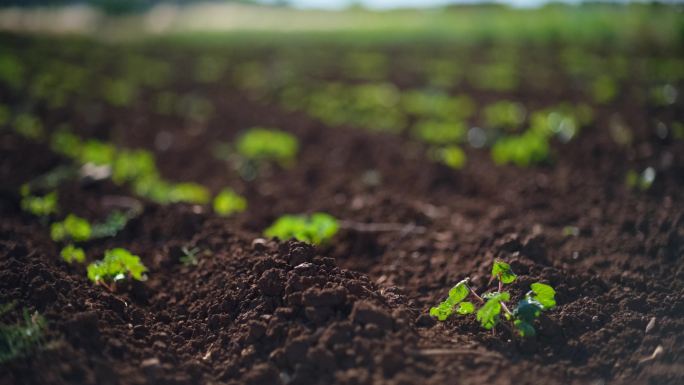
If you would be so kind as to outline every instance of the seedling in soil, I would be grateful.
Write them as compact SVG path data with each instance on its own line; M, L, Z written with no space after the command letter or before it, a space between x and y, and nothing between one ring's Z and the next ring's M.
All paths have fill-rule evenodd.
M56 222L51 225L51 238L57 242L69 239L76 242L81 242L89 240L91 236L92 230L90 223L86 220L70 213L63 222Z
M68 263L70 264L74 262L81 263L85 262L85 253L83 249L76 247L72 244L69 244L62 249L60 253L61 257Z
M117 152L112 165L112 179L115 183L120 184L132 181L152 175L153 176L157 174L157 170L154 157L149 151L141 150L122 150Z
M533 325L534 320L539 317L542 311L551 309L556 306L555 291L551 286L539 282L531 284L531 289L517 305L512 312L506 304L510 299L510 293L503 290L505 285L513 283L517 278L510 265L502 261L496 260L492 269L492 277L490 281L497 280L498 284L497 290L480 296L470 287L468 278L461 281L450 290L447 298L437 306L431 308L429 314L440 321L444 321L455 312L461 315L476 313L476 318L484 329L493 330L500 321L502 310L505 319L511 321L520 336L525 337L533 336L536 332ZM474 303L466 300L471 295L481 306L477 311Z
M196 204L205 204L209 202L210 198L209 190L204 186L194 183L180 183L171 185L168 197L170 202L184 202Z
M284 215L279 218L268 228L264 231L264 235L268 237L274 237L283 240L291 239L293 238L303 242L317 245L327 243L336 234L339 229L340 225L337 219L325 213L314 213L309 217L301 215Z
M92 139L83 143L79 155L79 159L82 164L91 163L98 165L112 165L116 152L116 148L112 144Z
M42 342L46 324L45 319L36 312L31 316L26 308L23 313L23 322L15 324L0 324L0 364L25 356L39 346ZM3 305L0 309L0 317L13 308L14 304Z
M103 259L92 263L87 268L87 275L90 280L96 284L100 284L113 291L116 282L129 278L140 281L144 281L147 278L145 274L148 270L142 263L139 257L130 253L127 249L120 248L107 250Z
M457 145L452 145L439 148L436 148L432 150L431 154L434 159L447 166L454 169L460 169L464 167L467 159L465 152Z
M28 188L22 188L21 195L22 193L21 208L23 210L39 217L46 217L57 212L57 193L54 191L42 196L28 195Z
M654 181L656 176L656 172L652 167L648 167L640 174L633 170L629 170L626 176L626 183L629 188L637 190L644 191L648 190L652 185Z
M227 216L245 211L247 207L247 200L230 189L224 189L214 198L213 205L214 210L218 215Z
M190 248L185 246L180 249L183 253L183 256L180 257L180 261L183 265L187 266L192 265L198 265L198 260L197 256L201 250L197 247Z
M258 163L266 161L273 161L283 166L288 166L293 163L299 148L299 144L296 137L288 133L277 130L262 128L253 128L248 130L239 137L236 144L237 153L246 160Z
M120 211L114 211L109 214L104 222L98 223L92 225L91 238L100 238L111 237L123 230L130 219L138 214L137 212L133 211L129 213L125 213Z
M521 167L527 167L534 164L542 163L548 160L550 151L547 138L532 131L528 131L521 135L504 137L498 140L492 148L491 153L494 162L498 164L506 164L511 163Z

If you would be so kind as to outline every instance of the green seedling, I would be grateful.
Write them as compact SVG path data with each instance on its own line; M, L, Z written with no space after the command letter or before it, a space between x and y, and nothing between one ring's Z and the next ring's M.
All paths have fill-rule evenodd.
M514 131L520 127L524 121L526 116L526 110L524 106L519 103L508 101L499 101L486 106L483 111L484 122L486 127L497 128L501 128L510 131Z
M459 143L463 140L466 134L466 126L461 122L448 122L425 120L417 123L412 130L415 138L427 144L444 145Z
M90 223L86 220L70 213L63 222L56 222L52 224L50 233L53 240L57 242L67 240L71 240L75 242L81 242L89 240L91 238L92 230Z
M123 230L130 219L138 214L137 212L125 213L117 210L110 213L104 222L100 223L96 223L91 226L91 237L93 239L110 237L114 236L122 230Z
M253 128L248 130L237 139L236 148L238 154L246 160L256 162L273 161L283 166L288 166L293 163L299 148L299 144L297 138L291 134L278 130L263 128Z
M213 205L214 210L218 215L225 216L229 216L233 214L242 212L247 209L247 200L230 189L224 189L214 198Z
M194 183L179 183L170 186L170 190L168 192L168 198L169 202L183 202L197 204L205 204L209 202L210 198L209 190L204 186Z
M646 191L650 189L652 185L655 180L656 174L655 169L651 167L647 167L640 174L633 170L629 170L626 175L625 180L626 185L630 188L641 191Z
M157 170L154 157L149 151L141 150L120 150L116 155L113 161L112 168L112 179L115 183L120 184L134 181L140 178L144 178L148 176L157 174Z
M447 299L429 310L429 314L440 321L444 321L453 314L466 315L474 313L481 326L486 329L492 330L500 323L502 312L505 319L511 322L521 337L528 337L535 335L536 331L533 325L535 319L540 316L542 311L551 309L556 306L555 291L551 286L539 282L531 284L531 289L517 305L512 312L506 304L510 299L510 293L503 290L505 285L511 284L517 279L517 275L513 272L509 264L498 260L493 265L490 282L494 280L498 281L497 290L480 296L470 287L468 278L461 281L450 290ZM473 297L475 301L481 305L479 310L472 301L465 301L469 297Z
M88 163L92 163L96 165L112 165L114 159L116 154L116 148L111 144L92 139L83 143L79 157L79 161L84 164Z
M37 313L29 314L28 310L24 309L23 316L23 321L15 324L0 324L0 365L18 358L23 357L29 354L42 344L46 327L46 322L44 318ZM2 306L0 310L0 316L2 316L13 308L15 304L8 304Z
M462 169L465 165L467 158L466 154L458 145L454 145L436 148L431 151L431 155L433 159L451 168L456 169Z
M27 185L22 190L21 209L39 217L46 217L52 214L56 214L58 210L57 203L58 198L56 190L43 196L39 196L29 195L29 189Z
M85 262L85 253L83 249L76 247L72 244L69 244L61 250L60 254L63 260L70 264L74 262L81 263Z
M549 159L550 151L548 139L542 135L538 135L531 131L528 131L521 135L504 137L498 140L492 148L491 153L494 162L498 164L507 164L511 163L520 167L527 167L532 165L546 162Z
M316 245L322 244L328 242L336 234L339 229L339 222L333 217L325 213L314 213L309 217L301 215L284 215L279 218L268 228L264 231L264 235L268 237L274 237L282 240L295 239L304 242Z
M145 274L148 270L142 263L139 257L130 253L127 249L120 248L107 250L103 259L92 263L87 268L87 275L90 280L96 284L100 284L113 291L116 282L129 278L143 282L147 278Z
M184 266L197 265L198 261L197 255L201 252L201 249L197 247L190 248L187 246L183 246L181 249L183 256L180 257L180 261Z

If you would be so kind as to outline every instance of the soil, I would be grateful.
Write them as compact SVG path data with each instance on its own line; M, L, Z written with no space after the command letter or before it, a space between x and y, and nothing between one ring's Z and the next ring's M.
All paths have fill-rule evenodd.
M249 198L249 211L232 218L220 218L204 207L185 204L159 205L142 200L145 210L115 237L86 243L88 260L94 260L110 247L125 247L141 257L150 270L148 281L120 286L114 294L87 281L84 267L63 263L45 225L20 209L18 186L67 161L45 147L4 130L0 134L0 302L38 311L49 321L47 340L39 351L1 366L0 384L541 384L682 384L684 376L684 142L656 137L648 121L660 112L619 103L613 108L630 120L637 146L624 148L614 142L605 126L613 112L598 110L595 123L568 145L554 144L554 164L523 169L492 164L487 150L467 149L468 164L458 172L425 159L424 148L403 137L346 127L328 127L302 114L250 99L245 93L223 85L209 85L203 92L216 106L217 116L201 127L149 112L143 104L126 111L104 106L97 124L85 124L79 111L42 112L46 122L67 118L79 134L104 138L123 146L153 149L163 175L171 180L200 182L215 191L229 185ZM494 258L508 260L520 278L512 286L515 301L536 280L556 287L558 307L540 317L537 337L522 340L505 326L486 333L473 318L454 317L440 324L427 315L429 307L439 302L455 282L470 276L475 287L485 289ZM274 169L249 183L243 180L222 161L207 155L212 145L252 126L273 126L296 134L302 148L295 168ZM348 222L401 224L402 231L374 232L352 227L342 230L329 245L315 248L302 243L263 239L260 231L281 214L325 211ZM108 181L86 183L71 182L60 185L61 209L93 220L105 217L111 199L132 194ZM657 180L649 192L635 192L623 185L627 169L656 166ZM189 245L201 249L197 266L181 264L182 247ZM173 143L167 150L154 147L160 126ZM516 91L541 103L540 92ZM368 183L369 170L381 178L380 183ZM563 234L565 226L576 226L577 235ZM167 56L182 66L183 58L176 52ZM659 345L663 353L648 361ZM4 321L13 322L19 314L11 313ZM178 90L192 86L180 79Z

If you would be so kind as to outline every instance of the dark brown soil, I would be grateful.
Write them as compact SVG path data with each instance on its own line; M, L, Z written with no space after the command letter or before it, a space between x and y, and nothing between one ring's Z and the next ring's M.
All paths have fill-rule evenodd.
M633 123L636 149L626 149L613 142L605 125L612 113L599 110L596 122L569 145L555 145L555 164L524 169L493 165L486 150L469 149L466 169L455 171L427 160L422 147L400 137L347 128L329 128L303 115L247 99L246 94L224 86L210 86L203 92L217 105L217 116L201 129L146 111L144 104L129 111L106 109L98 125L73 125L80 134L102 137L123 146L154 149L163 175L171 180L200 182L215 191L229 185L249 198L249 211L230 219L218 218L205 207L180 204L162 206L144 201L144 212L115 237L87 243L88 260L94 260L110 247L125 247L141 257L150 270L149 281L127 285L112 293L87 281L84 268L63 263L45 225L19 209L18 186L66 161L47 148L5 131L0 132L0 302L39 311L49 322L46 344L32 355L1 365L0 384L493 384L684 384L684 142L658 139L652 132L649 118L658 112L622 104L613 106ZM556 287L559 307L540 318L537 338L522 340L504 326L489 334L470 318L454 318L439 324L426 315L455 282L469 276L477 288L485 288L493 258L506 258L520 277L511 292L524 293L531 282L542 280ZM223 162L208 155L213 144L251 126L273 126L296 134L303 145L296 167L273 172L246 183ZM424 231L365 232L346 228L327 247L313 248L305 244L261 239L260 231L281 214L324 211L344 220L363 223L391 223L420 226ZM82 185L71 182L60 187L61 209L95 220L104 216L107 198L131 194L107 181ZM657 168L656 184L647 192L635 192L624 186L625 171L650 165ZM202 249L197 266L184 266L179 259L186 244ZM171 135L174 144L164 152L152 146L160 126ZM364 184L364 173L378 171L382 184ZM60 111L73 122L84 122L78 112ZM563 235L565 226L577 226L578 236ZM664 352L654 360L646 360L660 345ZM58 119L46 112L44 120Z

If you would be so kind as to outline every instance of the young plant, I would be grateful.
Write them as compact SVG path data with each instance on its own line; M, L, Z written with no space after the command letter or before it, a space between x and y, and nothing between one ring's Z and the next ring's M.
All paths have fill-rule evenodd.
M168 200L171 202L183 202L195 204L205 204L209 202L210 198L209 190L204 186L194 183L184 182L186 183L179 183L171 185L168 194Z
M72 244L69 244L63 248L60 253L61 256L66 262L70 264L74 262L81 263L85 262L85 253L83 249L76 247Z
M527 167L532 165L546 162L549 158L550 150L548 139L544 136L529 130L520 135L504 137L498 140L491 149L491 154L495 163L500 164L506 164L511 163L521 167Z
M510 299L510 293L503 290L505 285L513 283L517 278L510 265L502 261L496 260L493 265L490 282L497 279L498 283L497 290L480 296L470 287L468 278L461 281L450 290L447 299L438 305L430 309L429 314L440 321L444 321L455 312L461 315L476 313L476 318L484 329L493 330L500 321L502 312L505 319L511 321L520 336L528 337L536 334L533 324L534 320L539 317L542 311L551 309L556 306L555 291L551 286L539 282L531 284L531 289L517 305L512 312L506 304ZM481 306L477 311L474 303L466 300L471 295Z
M462 169L465 165L467 158L466 154L459 146L455 145L449 145L449 146L434 148L430 153L433 159L451 168L456 169Z
M297 138L291 134L277 130L262 128L253 128L248 130L239 137L236 144L236 149L239 155L247 160L259 163L266 161L273 161L283 166L288 166L293 163L299 148L299 144Z
M180 261L183 265L188 266L193 265L197 265L199 261L198 260L197 255L200 253L201 249L197 247L190 248L187 246L183 246L181 249L183 256L180 257Z
M21 208L23 210L39 217L46 217L52 214L57 214L57 192L55 191L49 193L43 196L39 196L29 195L28 188L22 188L21 195L22 193Z
M91 238L92 230L90 223L86 220L70 213L63 222L56 222L51 225L51 238L57 242L67 240L71 240L75 242L81 242L89 240Z
M104 222L92 224L91 238L99 238L112 237L124 229L129 220L137 215L138 213L134 211L126 213L117 210L110 213L107 217Z
M130 253L127 249L120 248L107 250L103 259L92 263L87 268L87 275L90 280L96 284L100 284L113 291L114 289L113 285L117 282L127 278L131 278L139 281L143 281L147 278L145 274L148 270L142 263L139 257Z
M230 189L225 188L214 198L213 205L214 210L218 215L227 216L245 211L247 207L247 200Z
M23 321L15 324L0 324L0 364L5 363L17 358L25 356L41 344L46 327L46 322L44 318L37 313L29 314L28 310L24 309L23 316ZM14 307L12 303L0 307L0 316L2 316Z
M295 238L300 241L316 245L326 243L336 234L339 229L339 222L333 217L325 213L314 213L309 217L301 215L284 215L279 218L268 228L264 231L264 235L268 237L274 237L283 240Z

